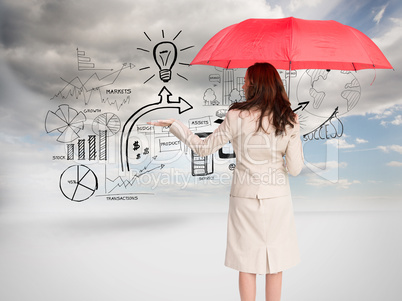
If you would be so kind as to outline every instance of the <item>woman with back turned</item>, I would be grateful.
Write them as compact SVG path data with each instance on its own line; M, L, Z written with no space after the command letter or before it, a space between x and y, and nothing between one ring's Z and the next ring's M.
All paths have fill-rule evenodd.
M149 123L158 126L170 126L170 131L200 156L206 156L218 150L230 140L236 155L236 168L233 175L230 198L228 217L227 242L225 265L239 271L239 290L242 301L256 300L256 274L266 274L266 301L279 301L281 297L282 271L296 265L300 261L291 196L288 178L288 173L294 176L298 175L304 164L299 122L296 115L292 110L281 79L276 69L268 63L257 63L247 69L243 87L247 101L232 104L224 120L213 133L203 140L189 130L182 122L172 119Z

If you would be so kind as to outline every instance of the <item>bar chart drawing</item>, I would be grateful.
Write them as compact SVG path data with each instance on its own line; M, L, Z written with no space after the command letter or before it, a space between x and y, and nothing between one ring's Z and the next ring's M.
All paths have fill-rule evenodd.
M113 69L96 69L95 67L95 63L92 62L92 58L86 55L86 52L77 48L76 50L77 56L78 71L89 70L100 70L113 71Z
M96 160L96 136L94 135L90 135L88 136L89 152L89 160Z
M67 160L74 160L74 144L67 144Z
M107 130L100 130L99 133L99 160L107 160Z
M85 139L79 139L78 142L78 160L85 160Z

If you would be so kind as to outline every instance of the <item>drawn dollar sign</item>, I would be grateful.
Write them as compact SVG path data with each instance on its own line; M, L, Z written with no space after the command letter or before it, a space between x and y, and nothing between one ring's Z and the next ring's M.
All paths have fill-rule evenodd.
M140 147L138 140L137 142L136 140L133 144L133 150L135 151L139 149Z

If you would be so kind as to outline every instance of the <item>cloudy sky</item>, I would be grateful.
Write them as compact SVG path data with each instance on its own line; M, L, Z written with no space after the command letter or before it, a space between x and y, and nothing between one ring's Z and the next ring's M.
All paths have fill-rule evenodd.
M300 210L350 208L399 204L402 172L402 95L400 86L402 63L402 6L399 1L325 0L298 0L252 1L236 0L196 1L116 0L112 1L0 0L0 95L1 107L0 130L1 144L1 196L0 205L3 210L39 210L70 209L73 204L61 192L71 196L70 188L61 187L63 171L68 176L69 167L84 163L92 170L98 182L98 188L84 204L94 207L132 206L129 201L117 204L107 200L106 195L115 194L139 197L137 204L149 203L153 200L168 199L178 208L178 200L193 200L185 205L186 210L203 206L201 202L208 198L208 207L227 200L230 182L227 178L229 161L216 160L216 174L208 179L200 179L190 176L190 153L173 151L161 152L153 162L146 152L143 135L139 138L142 153L129 151L131 168L137 174L154 169L132 185L114 188L110 180L132 180L133 174L121 176L119 166L119 132L108 139L108 162L77 160L78 138L70 144L55 128L53 117L62 111L60 104L72 115L85 116L78 134L80 139L87 143L100 114L107 113L120 121L122 127L134 113L159 99L158 94L165 85L174 101L182 97L193 108L179 115L177 109L156 110L142 117L136 124L144 124L148 120L168 117L179 118L184 122L209 120L209 127L199 129L207 132L216 127L217 111L226 107L206 105L208 88L219 98L223 71L209 66L187 66L205 43L222 28L249 18L281 18L291 16L299 18L322 20L334 20L356 28L374 40L396 70L367 70L346 74L331 70L326 80L318 83L327 96L320 108L307 107L301 115L304 121L302 134L307 134L329 118L331 100L341 93L340 87L356 79L358 95L353 104L342 111L330 124L343 134L337 139L319 140L306 140L304 146L306 166L301 175L292 179L295 207ZM153 46L163 41L172 41L179 51L170 82L162 82L152 55ZM310 78L306 70L299 70L291 80L290 98L294 107L306 95ZM75 161L55 158L66 156L68 145L75 144ZM153 134L154 141L173 141L161 130ZM82 94L73 89L80 83L97 89ZM234 72L236 78L243 78L245 70L239 69ZM131 142L136 141L137 137L131 137ZM151 151L158 148L150 145ZM120 91L113 94L111 89Z

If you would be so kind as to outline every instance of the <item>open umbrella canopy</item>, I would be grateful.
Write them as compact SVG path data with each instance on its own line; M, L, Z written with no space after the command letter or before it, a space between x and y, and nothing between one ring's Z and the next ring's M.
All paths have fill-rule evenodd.
M363 33L351 27L335 21L307 20L290 17L279 19L249 19L225 28L212 37L202 48L191 63L191 65L199 64L216 66L226 68L246 68L257 62L268 62L278 69L292 70L301 69L323 69L346 70L375 69L394 69L391 65L376 44Z

